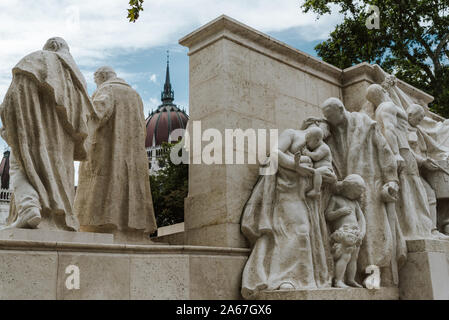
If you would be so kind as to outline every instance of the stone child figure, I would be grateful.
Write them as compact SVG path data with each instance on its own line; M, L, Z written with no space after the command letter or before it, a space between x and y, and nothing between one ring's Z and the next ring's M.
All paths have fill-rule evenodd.
M313 127L309 129L306 135L306 143L305 147L302 152L302 155L311 159L313 163L314 172L313 183L313 189L307 193L307 197L319 197L321 193L322 180L322 176L328 173L332 168L332 157L330 149L323 141L323 133L321 129L317 127Z
M407 251L405 240L402 234L396 214L395 205L396 198L384 190L399 190L398 183L397 163L393 153L375 121L365 114L354 112L348 112L341 101L336 98L329 98L321 106L325 118L329 125L330 135L325 140L332 152L333 168L340 181L345 179L349 174L359 174L364 180L366 185L364 213L367 224L366 236L361 247L358 262L359 272L364 272L368 266L375 265L381 268L382 280L382 286L391 286L397 284L398 278L398 269L405 260Z
M11 178L13 186L14 198L11 202L7 228L35 228L61 230L79 231L79 222L73 211L73 203L75 194L74 181L74 161L83 161L86 156L84 142L88 134L85 115L93 111L85 80L70 53L68 44L61 38L50 38L42 49L30 54L22 59L13 69L13 80L0 109L1 120L4 126L2 136L11 148Z
M122 79L118 78L113 69L109 67L101 67L95 74L95 81L98 87L92 98L97 118L90 121L89 126L89 148L87 161L81 163L79 173L79 183L74 206L80 220L81 230L90 232L113 233L117 242L145 242L145 233L151 233L156 229L156 225L150 188L147 156L145 148L145 139L146 133L142 99L136 91Z
M347 288L349 286L362 288L355 280L357 269L357 261L361 245L366 233L366 221L360 205L360 200L366 188L364 180L357 174L347 176L342 182L337 185L337 193L332 196L328 207L325 213L326 219L331 228L332 253L335 265L335 269L334 286L338 288Z

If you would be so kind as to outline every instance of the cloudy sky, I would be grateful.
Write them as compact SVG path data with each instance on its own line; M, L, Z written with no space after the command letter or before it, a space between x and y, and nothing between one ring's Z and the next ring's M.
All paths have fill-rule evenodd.
M318 20L314 14L302 14L299 0L284 0L280 1L266 0L146 0L144 4L145 11L136 23L129 23L126 18L129 0L0 0L0 103L11 82L11 70L22 57L41 48L48 38L58 36L65 38L71 48L71 52L88 82L90 94L94 91L93 73L100 66L109 65L116 69L118 75L128 81L142 96L145 106L145 114L158 106L165 73L166 50L170 50L172 80L175 91L175 102L188 109L188 64L187 49L178 44L179 39L222 14L226 14L248 25L272 36L310 54L315 55L313 48L316 44L325 39L336 24L341 21L341 16L337 13ZM0 148L4 149L7 145L0 140Z

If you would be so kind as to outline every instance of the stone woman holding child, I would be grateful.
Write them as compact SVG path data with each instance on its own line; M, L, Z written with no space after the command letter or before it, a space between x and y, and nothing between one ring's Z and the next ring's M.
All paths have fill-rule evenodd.
M318 129L319 122L312 122L306 124L303 130L287 130L280 136L278 149L270 155L271 162L276 156L279 164L277 174L260 176L247 203L244 208L242 219L242 231L251 243L253 249L243 273L242 294L245 298L252 298L259 292L263 290L270 290L289 289L294 290L323 288L331 286L333 263L328 232L322 204L325 192L321 197L306 195L313 187L318 169L324 185L336 183L336 177L331 167L323 168L321 164L314 166L314 160L303 154L306 147L317 149L322 143L322 139L326 133ZM319 139L308 145L306 137L316 137L319 130ZM300 152L304 155L294 157ZM321 157L314 159L321 161Z

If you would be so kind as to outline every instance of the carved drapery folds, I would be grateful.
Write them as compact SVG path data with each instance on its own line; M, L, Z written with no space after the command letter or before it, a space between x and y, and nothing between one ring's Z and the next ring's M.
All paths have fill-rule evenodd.
M242 219L242 232L249 239L253 249L243 273L242 293L245 298L255 297L261 290L306 290L333 286L338 288L361 287L367 271L377 267L381 276L381 287L398 287L400 269L406 260L406 240L421 239L449 240L449 207L446 202L449 197L449 141L441 138L449 132L449 123L435 121L426 116L426 109L416 103L399 88L397 79L377 68L380 83L369 86L366 92L366 102L360 112L349 112L338 98L327 99L321 106L324 118L308 118L300 130L287 130L280 136L278 149L271 153L279 156L279 169L275 175L260 177L244 209Z

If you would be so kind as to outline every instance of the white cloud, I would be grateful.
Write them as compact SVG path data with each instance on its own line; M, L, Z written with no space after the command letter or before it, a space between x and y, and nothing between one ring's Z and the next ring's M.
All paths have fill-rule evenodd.
M152 74L150 77L150 81L154 83L157 83L157 75L156 74Z
M254 0L250 1L232 0L223 1L215 0L151 0L144 3L144 11L137 23L130 23L126 20L128 1L122 0L42 0L38 1L32 0L0 0L0 88L0 101L2 100L11 80L11 69L23 56L42 47L47 39L53 36L62 36L67 40L76 61L82 68L89 83L93 82L91 73L99 66L105 64L118 54L122 56L137 49L143 49L176 43L178 39L220 15L225 14L264 32L279 31L300 26L298 36L306 40L315 40L325 38L336 23L342 18L337 14L316 21L315 14L302 14L299 1ZM117 71L118 75L129 81L133 81L132 77L149 76L152 81L151 75L129 74Z

